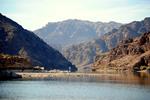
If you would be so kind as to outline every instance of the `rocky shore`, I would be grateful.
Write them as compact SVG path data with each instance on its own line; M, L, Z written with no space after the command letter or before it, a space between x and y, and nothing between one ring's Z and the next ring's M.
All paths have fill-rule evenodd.
M16 74L15 72L10 71L6 71L2 70L4 71L0 71L0 80L8 80L21 78L21 75Z

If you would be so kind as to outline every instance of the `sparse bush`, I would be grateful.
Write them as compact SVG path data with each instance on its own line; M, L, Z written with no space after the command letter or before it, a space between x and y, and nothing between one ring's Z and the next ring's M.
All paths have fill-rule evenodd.
M140 70L146 70L147 68L147 66L142 66L141 65Z

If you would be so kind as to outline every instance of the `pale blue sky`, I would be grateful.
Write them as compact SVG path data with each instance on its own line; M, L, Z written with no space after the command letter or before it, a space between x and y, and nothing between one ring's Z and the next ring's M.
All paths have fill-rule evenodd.
M43 26L47 23L49 22L53 22L60 21L68 19L77 19L95 21L102 21L104 22L115 21L123 23L127 23L136 20L141 20L145 18L146 17L150 16L150 0L0 0L0 12L14 20L20 24L25 28L29 29L30 30L34 30Z

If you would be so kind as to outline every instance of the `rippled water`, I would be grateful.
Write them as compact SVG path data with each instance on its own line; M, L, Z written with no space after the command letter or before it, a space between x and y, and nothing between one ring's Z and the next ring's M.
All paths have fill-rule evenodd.
M113 83L93 82L79 82L51 81L1 81L0 84L0 100L149 100L150 96L150 86L137 85L125 84Z

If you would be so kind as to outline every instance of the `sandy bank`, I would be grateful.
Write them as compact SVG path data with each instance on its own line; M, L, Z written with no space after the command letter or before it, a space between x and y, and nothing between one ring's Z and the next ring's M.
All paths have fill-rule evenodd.
M117 76L119 76L119 74L114 74L116 75L110 74L106 74L92 73L63 73L57 72L59 73L29 73L25 72L25 73L20 72L16 74L18 74L21 75L23 79L40 79L51 78L49 79L54 78L66 78L64 79L71 78L82 78L80 79L89 78L99 78L105 76L114 76L112 77Z

